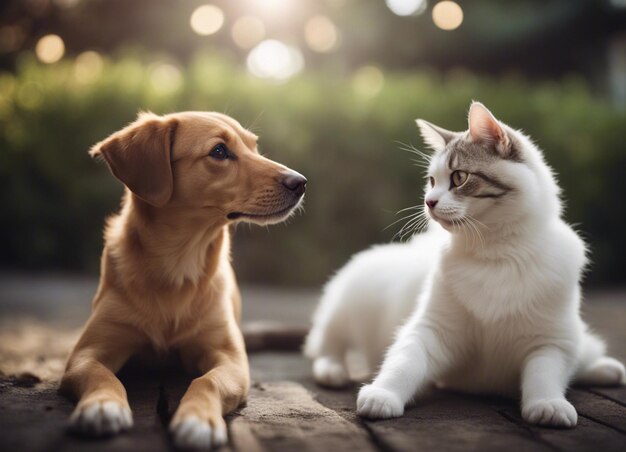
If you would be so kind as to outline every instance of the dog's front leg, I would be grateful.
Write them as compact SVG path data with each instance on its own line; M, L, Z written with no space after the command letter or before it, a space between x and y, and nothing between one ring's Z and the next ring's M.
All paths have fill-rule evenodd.
M218 349L211 343L207 341L197 361L203 375L193 380L184 396L171 422L170 427L176 446L183 448L200 449L220 446L227 442L227 430L223 416L237 408L246 398L249 387L249 368L243 340L237 327L236 338L227 344L221 343Z
M61 382L60 391L79 400L70 420L71 427L76 431L97 436L115 434L132 426L132 417L125 389L115 374L141 344L138 336L130 327L109 322L94 314L88 323L82 335L69 358L64 376Z

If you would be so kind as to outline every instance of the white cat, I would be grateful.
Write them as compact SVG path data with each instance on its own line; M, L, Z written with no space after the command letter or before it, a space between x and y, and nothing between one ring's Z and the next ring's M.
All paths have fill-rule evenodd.
M360 390L357 402L357 414L371 418L388 418L403 415L405 405L431 383L461 391L521 396L522 417L530 423L558 427L575 427L578 413L563 396L570 382L594 385L617 385L625 383L624 365L606 355L604 342L589 332L579 313L581 296L579 284L586 261L584 242L561 218L559 188L539 149L523 134L501 123L479 102L470 106L468 132L450 132L419 119L417 123L425 141L434 151L429 163L425 203L432 221L426 233L416 235L409 243L374 247L354 257L327 285L304 350L313 361L313 374L318 383L337 387L350 382L345 355L354 350L364 355L371 371L383 362L374 381Z

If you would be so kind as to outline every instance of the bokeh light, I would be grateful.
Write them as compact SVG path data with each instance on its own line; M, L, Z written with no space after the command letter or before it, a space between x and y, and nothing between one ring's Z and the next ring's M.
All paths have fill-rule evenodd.
M265 37L265 27L263 23L259 18L252 16L245 16L236 20L232 28L232 37L235 43L240 47L245 49L250 48L260 42Z
M354 75L352 81L353 88L357 95L368 98L376 96L381 90L384 84L384 76L381 70L377 67L369 65L368 66L364 66L357 70Z
M42 105L44 96L41 84L33 81L28 81L19 87L16 96L16 103L21 107L28 110L35 110Z
M96 80L100 75L104 65L102 57L98 52L92 51L85 51L76 57L74 65L74 75L77 81L81 83L90 83Z
M214 5L208 4L200 6L194 10L190 18L190 24L193 31L200 35L210 35L215 33L220 30L224 23L224 15L222 10Z
M53 34L42 36L37 43L35 50L38 59L44 63L49 64L59 61L63 56L65 52L65 46L63 41L60 36Z
M337 29L333 23L329 18L320 15L312 17L306 24L304 32L306 41L311 50L318 52L328 52L334 48L338 41L338 33Z
M424 12L427 6L427 0L385 0L388 8L395 14L399 16L407 16L420 14Z
M284 81L301 71L304 65L304 61L301 53L297 48L289 46L282 42L275 40L265 40L252 49L247 59L247 67L252 74L258 77L276 81Z
M183 85L183 78L181 70L175 65L168 63L157 63L150 69L150 82L156 92L163 94L170 94L178 90Z
M459 27L463 21L463 11L459 4L453 1L442 1L437 3L433 9L432 14L433 21L437 27L443 30L453 30Z

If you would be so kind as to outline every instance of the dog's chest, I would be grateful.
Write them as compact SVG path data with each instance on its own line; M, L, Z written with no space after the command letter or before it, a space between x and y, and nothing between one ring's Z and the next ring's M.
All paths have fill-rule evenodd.
M141 328L155 349L160 350L165 350L176 347L187 340L199 334L206 325L207 319L211 318L208 312L211 301L211 294L205 293L198 293L185 296L173 297L158 297L143 313L138 315L141 322Z

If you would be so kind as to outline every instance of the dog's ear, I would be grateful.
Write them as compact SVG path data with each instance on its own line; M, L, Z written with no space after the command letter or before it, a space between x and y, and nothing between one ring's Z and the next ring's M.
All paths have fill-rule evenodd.
M149 113L142 113L135 122L92 147L90 151L91 157L103 157L114 176L127 186L135 195L152 205L162 207L170 200L173 189L173 178L171 164L171 153L178 121L174 118L165 118Z

